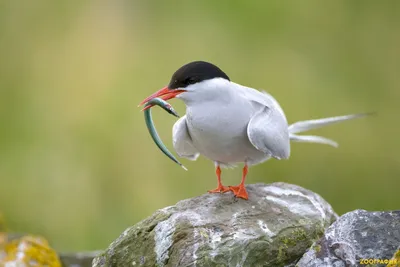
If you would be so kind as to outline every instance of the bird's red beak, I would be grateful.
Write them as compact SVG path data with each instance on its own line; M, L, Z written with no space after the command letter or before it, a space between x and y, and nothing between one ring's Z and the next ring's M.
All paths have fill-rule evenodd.
M174 98L178 95L186 91L187 90L175 89L170 89L166 86L143 100L139 105L140 106L146 103L152 99L158 97L166 101L167 100ZM154 105L150 105L142 109L142 111L152 107Z

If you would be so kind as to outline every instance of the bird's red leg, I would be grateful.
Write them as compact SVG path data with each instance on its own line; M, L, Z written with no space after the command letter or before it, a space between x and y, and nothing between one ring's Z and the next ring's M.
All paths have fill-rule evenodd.
M230 191L229 187L223 186L221 182L221 170L219 165L218 164L216 168L216 172L218 183L218 187L215 189L207 191L210 193L224 193Z
M247 200L248 198L248 194L245 188L245 181L248 171L248 167L246 163L245 166L243 168L243 174L241 183L237 186L229 186L229 189L233 192L236 197L242 198Z

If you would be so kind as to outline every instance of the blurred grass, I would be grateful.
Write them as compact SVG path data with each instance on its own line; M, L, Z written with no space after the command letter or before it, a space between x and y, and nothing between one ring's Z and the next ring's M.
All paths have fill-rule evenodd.
M270 1L266 2L222 1L177 1L173 3L164 1L0 1L0 208L12 230L45 235L57 249L68 250L98 249L105 247L127 227L149 215L155 210L184 199L202 194L216 185L213 164L203 158L194 163L183 160L190 172L184 172L160 153L149 137L141 113L136 107L143 98L168 83L171 74L180 66L190 61L202 59L218 64L235 82L269 91L282 105L290 122L305 119L377 110L377 116L341 124L312 132L336 139L340 144L339 150L317 145L293 144L290 161L271 161L252 168L247 183L283 181L297 184L319 193L340 213L359 208L373 210L399 208L400 162L398 155L400 127L398 123L400 91L400 31L399 3L395 1L342 1ZM159 133L171 149L171 129L175 118L155 109L153 113ZM239 183L241 169L222 171L225 184ZM185 105L175 100L171 102L182 115Z

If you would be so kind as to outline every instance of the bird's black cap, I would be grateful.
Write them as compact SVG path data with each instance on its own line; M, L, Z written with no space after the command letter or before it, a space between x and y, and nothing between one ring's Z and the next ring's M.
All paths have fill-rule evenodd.
M218 67L210 63L202 61L195 61L187 64L181 67L174 73L168 86L169 89L184 88L191 84L194 84L202 81L211 79L216 78L223 78L230 81L229 77Z

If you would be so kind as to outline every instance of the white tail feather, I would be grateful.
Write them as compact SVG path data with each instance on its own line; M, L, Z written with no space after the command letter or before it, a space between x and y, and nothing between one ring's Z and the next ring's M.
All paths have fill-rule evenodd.
M340 122L353 119L364 117L371 114L369 113L365 113L363 114L354 114L342 116L333 117L311 120L301 121L291 124L288 128L291 141L298 142L305 142L314 143L327 144L337 148L338 145L336 142L330 139L318 136L307 136L295 135L295 133L305 132L306 131L319 128Z
M338 147L338 143L330 139L324 137L318 136L309 135L305 136L290 134L290 140L296 142L303 142L314 143L325 144L330 145L334 147Z

